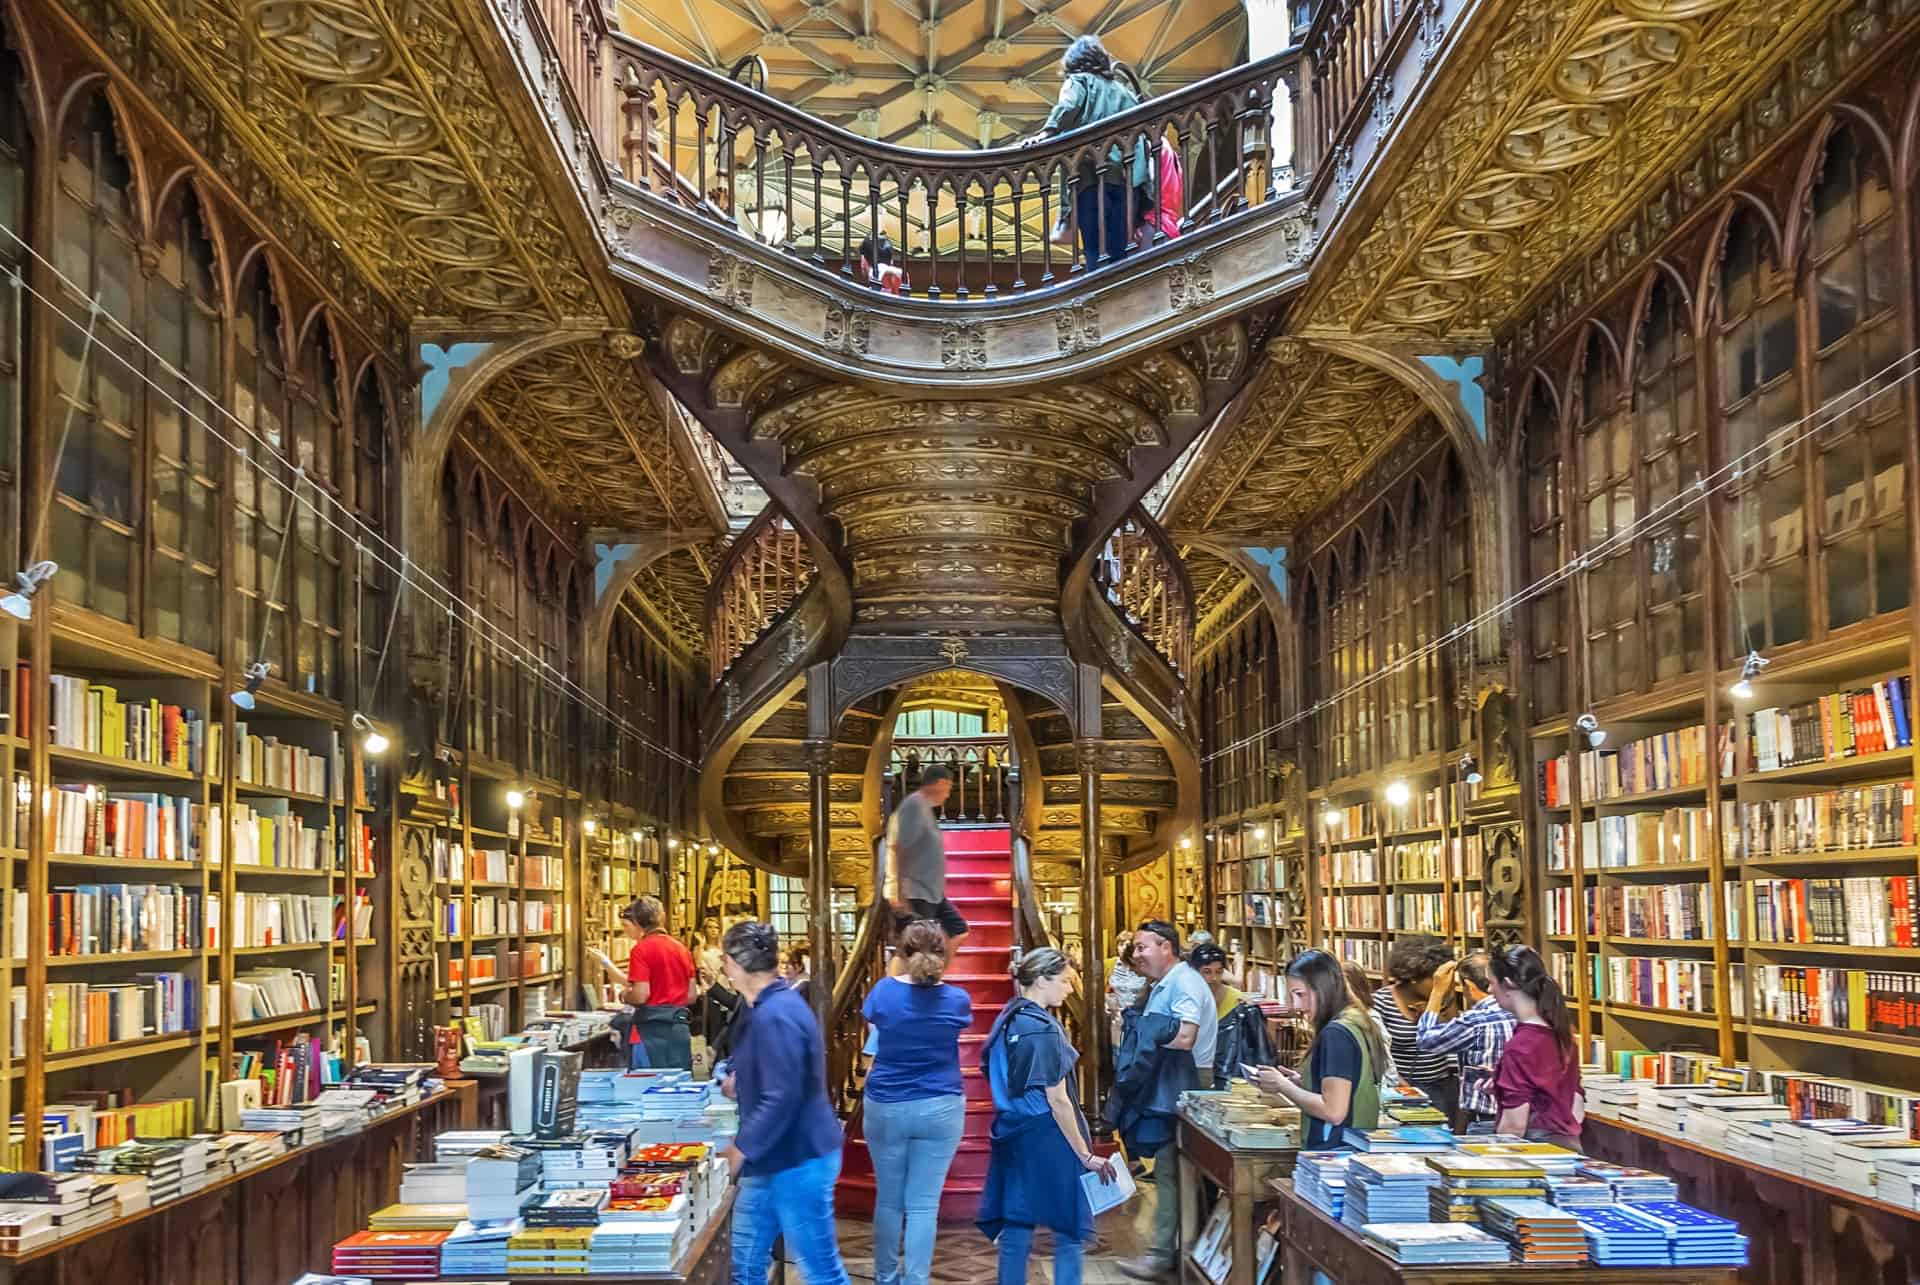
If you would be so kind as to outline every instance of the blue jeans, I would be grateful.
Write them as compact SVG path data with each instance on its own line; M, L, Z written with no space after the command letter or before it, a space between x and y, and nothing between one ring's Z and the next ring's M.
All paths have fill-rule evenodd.
M998 1285L1026 1285L1028 1264L1032 1248L1034 1227L1008 1223L1003 1226L998 1237ZM1054 1232L1053 1285L1082 1285L1083 1247L1081 1243Z
M943 1095L901 1102L866 1102L863 1127L875 1174L874 1253L874 1285L928 1285L943 1184L961 1140L965 1121L964 1095ZM904 1262L900 1250L903 1211L905 1227Z
M833 1193L840 1170L841 1154L835 1151L773 1174L740 1178L732 1222L732 1285L767 1285L774 1241L781 1238L803 1272L807 1285L849 1285L837 1244Z

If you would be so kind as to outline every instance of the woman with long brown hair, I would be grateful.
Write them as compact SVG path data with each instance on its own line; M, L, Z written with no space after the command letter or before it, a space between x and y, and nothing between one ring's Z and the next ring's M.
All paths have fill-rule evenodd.
M1517 1135L1579 1151L1584 1108L1578 1051L1566 998L1535 950L1517 944L1492 956L1493 992L1496 1002L1514 1016L1517 1025L1507 1041L1494 1076L1493 1089L1498 1111L1496 1132Z
M1285 972L1291 1006L1307 1018L1314 1036L1303 1068L1257 1068L1253 1081L1263 1092L1284 1098L1302 1111L1308 1122L1303 1149L1323 1149L1340 1146L1344 1128L1374 1129L1378 1124L1379 1093L1376 1069L1385 1053L1380 1035L1353 993L1340 962L1326 951L1311 948L1294 957Z

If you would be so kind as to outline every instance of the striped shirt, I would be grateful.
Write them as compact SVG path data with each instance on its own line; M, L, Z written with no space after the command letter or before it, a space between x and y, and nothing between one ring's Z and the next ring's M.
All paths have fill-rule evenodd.
M1422 1052L1458 1054L1461 1068L1461 1104L1470 1115L1492 1117L1498 1113L1493 1090L1493 1076L1508 1040L1515 1028L1515 1019L1489 995L1452 1020L1443 1021L1431 1012L1423 1012L1417 1021L1416 1042Z
M1457 1074L1457 1062L1451 1053L1421 1051L1416 1042L1416 1021L1403 1014L1395 998L1391 985L1382 985L1372 996L1372 1009L1385 1026L1393 1058L1402 1079L1418 1088L1451 1078Z

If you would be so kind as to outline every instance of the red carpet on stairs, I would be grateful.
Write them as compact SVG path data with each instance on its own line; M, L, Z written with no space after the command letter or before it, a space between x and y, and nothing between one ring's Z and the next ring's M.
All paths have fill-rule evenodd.
M960 1057L967 1104L965 1132L944 1186L940 1212L941 1222L970 1222L975 1216L985 1181L993 1110L990 1091L980 1064L981 1046L1001 1007L1013 996L1008 967L1013 939L1010 831L1007 827L945 829L948 860L947 895L970 925L961 955L951 963L945 980L968 991L973 1003L974 1023L961 1039ZM870 1218L873 1212L874 1179L870 1156L857 1127L849 1129L836 1203L840 1215Z

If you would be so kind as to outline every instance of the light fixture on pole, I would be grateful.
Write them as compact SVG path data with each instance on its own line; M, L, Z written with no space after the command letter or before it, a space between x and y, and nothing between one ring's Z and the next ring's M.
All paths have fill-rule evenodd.
M1750 651L1743 662L1741 676L1729 687L1729 693L1735 700L1749 700L1754 696L1753 680L1759 677L1770 661L1755 650Z
M74 376L74 387L70 390L60 435L49 465L31 540L27 547L30 562L15 578L16 590L0 598L0 611L23 622L31 619L33 598L41 587L58 573L58 563L33 557L44 544L61 466L75 414L82 400L80 386L85 377L92 352L95 346L97 325L104 312L97 294L90 302L84 345ZM18 316L19 293L25 283L17 267L8 274L15 292L16 316Z
M1266 827L1262 826L1255 826L1252 832L1253 837L1257 840L1263 840L1266 836Z
M1595 715L1585 712L1576 719L1575 728L1584 734L1590 748L1598 749L1607 740L1607 732L1599 723Z
M1467 785L1477 785L1482 782L1483 777L1474 754L1470 752L1462 753L1458 766L1463 779Z
M1395 780L1386 787L1385 794L1388 803L1396 807L1405 807L1411 799L1411 789L1404 780Z
M1181 838L1179 845L1182 850L1190 850L1193 845L1192 837L1189 835Z
M361 746L364 752L370 755L383 754L390 744L389 738L378 729L366 715L356 712L351 717L351 725L355 731L361 735Z
M58 571L57 563L49 560L43 560L33 564L23 571L16 573L16 590L0 598L0 610L12 617L23 622L31 619L33 598L41 586L52 578Z
M260 641L254 653L255 658L244 670L245 685L231 694L232 702L239 708L250 711L255 708L257 691L271 671L265 650L274 613L271 604L278 593L287 559L288 544L296 523L294 512L298 505L300 487L304 477L304 469L296 466L285 516L286 524L275 563L272 583L266 596L255 600L263 616Z

